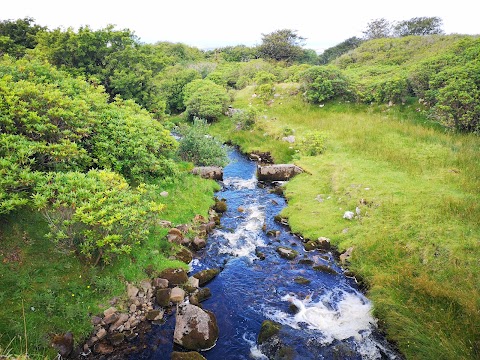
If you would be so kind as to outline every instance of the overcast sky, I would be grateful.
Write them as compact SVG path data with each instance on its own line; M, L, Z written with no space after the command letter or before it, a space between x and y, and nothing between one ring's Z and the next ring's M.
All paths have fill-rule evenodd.
M438 0L327 0L239 0L235 1L223 0L137 0L131 1L113 0L0 0L0 20L16 19L28 16L34 18L37 24L43 25L52 29L58 27L72 27L76 29L83 25L88 25L95 29L100 29L111 23L120 28L130 28L144 42L152 43L159 41L182 42L202 49L241 44L251 46L261 43L261 33L268 33L281 29L297 30L300 36L307 38L305 47L320 51L335 45L352 36L360 37L368 22L383 17L390 21L408 20L414 17L426 16L431 17L436 16L443 19L445 33L480 34L480 24L475 0L442 1Z

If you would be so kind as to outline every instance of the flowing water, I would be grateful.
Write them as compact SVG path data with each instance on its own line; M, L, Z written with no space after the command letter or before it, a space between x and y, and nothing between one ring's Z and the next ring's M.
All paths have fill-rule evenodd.
M231 163L224 169L223 189L216 196L226 199L228 209L221 219L221 225L209 236L206 249L198 253L191 265L192 273L209 268L222 268L221 272L208 286L213 296L201 304L216 315L220 332L220 336L215 347L202 353L208 360L243 359L268 359L255 345L262 321L268 319L283 324L279 337L294 359L402 359L380 333L371 314L371 303L361 292L353 279L346 277L330 253L316 250L309 252L304 251L301 239L290 233L286 227L275 222L274 218L286 204L283 198L258 185L255 175L256 165L235 151L230 152ZM139 353L132 355L130 359L171 359L174 316L170 316L165 325L153 327L149 337L149 345ZM295 260L287 260L279 256L276 251L277 246L285 246L296 250L299 254ZM312 265L325 265L335 270L338 275L314 270ZM300 277L310 280L309 284L298 284L293 280ZM261 260L256 256L257 250L265 254L265 259ZM267 235L265 229L275 231L275 235Z

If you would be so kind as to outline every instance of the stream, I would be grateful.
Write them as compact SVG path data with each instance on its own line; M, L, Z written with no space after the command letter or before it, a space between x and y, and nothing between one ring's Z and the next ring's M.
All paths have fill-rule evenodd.
M248 160L236 150L229 152L230 164L224 168L224 181L216 197L226 199L228 209L221 218L221 225L209 235L206 249L196 253L191 266L192 274L207 268L221 268L221 272L214 280L206 285L211 291L212 297L202 303L204 308L213 312L217 318L220 335L215 347L201 353L209 360L242 359L269 359L257 348L256 341L262 322L267 319L283 324L279 336L284 347L288 349L291 359L403 359L377 330L376 321L371 314L372 304L361 292L354 279L345 276L343 270L335 261L331 253L317 250L305 252L300 238L290 233L288 228L274 221L274 217L287 205L284 198L271 192L268 187L259 186L255 177L256 163ZM130 359L170 359L175 319L174 314L161 326L153 326L148 336L148 345L140 352L131 354ZM300 254L293 260L282 259L276 252L277 246L285 246L296 250ZM313 265L324 265L335 270L337 274L314 270ZM310 280L308 284L300 284L293 280L300 277ZM257 258L258 250L266 255L264 260Z

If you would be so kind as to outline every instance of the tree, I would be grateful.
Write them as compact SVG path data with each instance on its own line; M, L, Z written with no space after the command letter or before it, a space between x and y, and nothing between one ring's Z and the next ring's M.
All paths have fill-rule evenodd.
M268 34L262 34L262 43L258 49L260 56L267 59L271 59L279 61L286 61L287 63L291 63L300 59L304 55L302 47L304 44L305 38L298 35L296 31L288 29L281 29Z
M361 39L356 37L352 37L342 42L335 46L327 49L319 56L318 60L319 64L325 65L349 51L354 49L358 47L364 41Z
M0 21L0 55L4 54L8 54L17 58L22 57L27 49L33 49L37 44L36 36L38 32L45 31L47 27L43 27L34 23L34 18L26 17L23 19L19 19L15 21L9 20Z
M192 120L196 117L204 119L208 121L214 121L225 113L229 99L227 92L222 86L216 84L209 80L203 80L197 79L185 86L184 93L184 99L186 107L186 112L189 119Z
M165 100L167 112L171 114L179 113L185 110L183 91L185 85L196 79L200 78L200 74L196 71L192 69L187 69L179 65L166 68L166 69L158 75L155 81L159 89L161 98Z
M381 38L390 37L392 30L391 31L392 26L389 21L384 18L380 18L372 20L367 24L367 28L363 31L364 39L368 40Z
M442 25L442 19L438 17L416 17L411 19L398 22L394 27L394 35L400 37L412 35L422 35L443 34Z

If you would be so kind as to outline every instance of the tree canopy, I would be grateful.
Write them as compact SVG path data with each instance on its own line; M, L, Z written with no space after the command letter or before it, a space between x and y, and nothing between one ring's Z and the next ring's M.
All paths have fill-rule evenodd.
M28 17L21 19L0 21L0 55L4 54L8 54L15 57L22 57L25 53L27 49L33 49L37 44L37 33L44 31L46 31L46 27L41 26L34 23L35 19Z
M262 34L262 43L258 48L260 56L269 59L280 61L286 61L287 63L291 63L299 59L303 55L303 51L302 47L304 44L305 39L297 34L297 31L289 29L281 29L268 34Z

